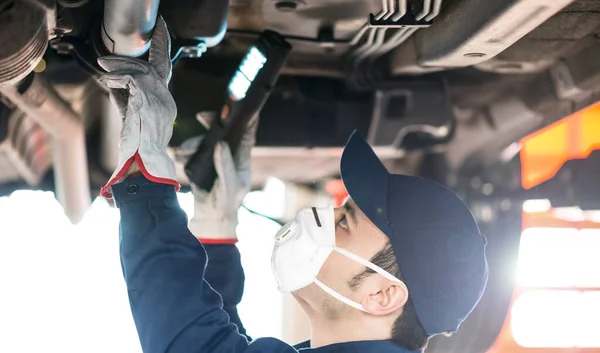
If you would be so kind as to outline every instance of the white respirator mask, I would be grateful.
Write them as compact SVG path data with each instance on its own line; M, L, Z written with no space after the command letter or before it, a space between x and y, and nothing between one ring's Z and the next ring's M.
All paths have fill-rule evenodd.
M299 211L293 221L285 225L277 232L272 257L272 268L280 291L286 293L293 292L314 283L327 293L342 302L361 311L368 312L362 305L343 296L317 279L318 274L330 254L335 251L355 261L392 281L401 283L403 282L378 266L344 249L337 247L335 243L335 218L333 206L317 208L310 208Z

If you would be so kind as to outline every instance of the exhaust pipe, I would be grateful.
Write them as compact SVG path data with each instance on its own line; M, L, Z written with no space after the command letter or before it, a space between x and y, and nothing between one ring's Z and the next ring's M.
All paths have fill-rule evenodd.
M102 40L107 50L114 54L134 57L138 57L146 53L150 46L151 35L155 25L160 1L158 0L105 0L104 17L102 24Z

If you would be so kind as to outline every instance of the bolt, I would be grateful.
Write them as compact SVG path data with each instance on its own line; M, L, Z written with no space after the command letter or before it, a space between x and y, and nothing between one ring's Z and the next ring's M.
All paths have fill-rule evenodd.
M206 53L206 46L202 43L195 46L189 46L182 48L182 52L183 56L190 58L199 58L205 51Z
M70 53L74 48L72 44L71 43L63 42L55 39L50 42L50 46L59 54L62 55L66 55Z
M68 26L65 26L60 24L55 27L52 32L55 36L60 37L61 37L72 32L72 28Z

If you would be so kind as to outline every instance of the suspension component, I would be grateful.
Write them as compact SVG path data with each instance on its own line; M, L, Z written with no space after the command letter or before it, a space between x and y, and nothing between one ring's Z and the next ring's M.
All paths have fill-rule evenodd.
M160 2L159 0L105 0L104 17L102 24L102 40L107 50L114 54L138 57L146 53L149 49L152 32L156 23L158 9Z

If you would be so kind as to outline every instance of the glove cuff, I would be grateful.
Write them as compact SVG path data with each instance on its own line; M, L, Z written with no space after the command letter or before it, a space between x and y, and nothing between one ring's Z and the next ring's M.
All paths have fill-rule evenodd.
M205 219L198 219L193 216L189 223L188 227L192 234L203 244L234 244L238 241L236 233L237 222L226 221L222 222L212 222Z
M134 155L128 159L124 164L113 173L113 175L109 181L100 191L100 195L108 199L112 198L111 186L116 183L120 182L135 159L141 172L145 178L155 183L171 185L175 187L176 191L180 191L180 185L175 178L173 162L168 155L166 156L168 165L161 168L157 163L153 163L151 168L147 168L138 150ZM158 170L160 170L166 177L159 176Z
M100 195L107 199L112 199L112 193L111 189L112 185L116 184L123 178L135 159L135 153L134 155L125 160L125 162L120 163L120 165L115 171L105 186L101 188Z
M167 155L165 155L166 165L162 168L157 168L157 166L152 166L150 169L144 162L139 152L137 152L134 157L142 174L149 180L155 183L166 184L175 186L176 192L180 191L180 185L176 179L173 160ZM158 169L155 171L152 169Z

